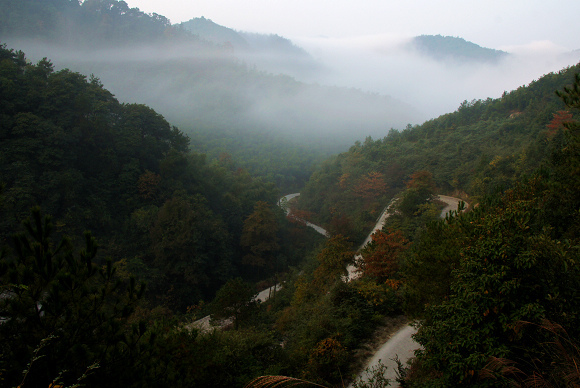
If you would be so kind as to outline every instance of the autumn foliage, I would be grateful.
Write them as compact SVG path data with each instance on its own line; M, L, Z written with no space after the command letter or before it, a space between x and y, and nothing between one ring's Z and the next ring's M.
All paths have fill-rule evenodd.
M547 126L548 130L548 137L553 137L560 129L565 129L565 124L573 121L573 114L569 111L564 110L560 110L553 114L553 118Z
M399 230L392 232L388 232L378 231L371 236L372 240L365 248L362 253L363 260L359 264L359 269L365 277L369 277L374 279L378 282L383 283L396 276L399 268L399 259L402 253L409 248L409 242Z
M411 174L409 181L406 184L407 188L411 188L423 191L433 192L437 190L434 182L432 173L425 170L421 170Z
M353 189L356 196L362 198L366 200L370 200L375 199L385 194L387 190L387 186L384 178L384 174L377 172L370 172L363 177Z

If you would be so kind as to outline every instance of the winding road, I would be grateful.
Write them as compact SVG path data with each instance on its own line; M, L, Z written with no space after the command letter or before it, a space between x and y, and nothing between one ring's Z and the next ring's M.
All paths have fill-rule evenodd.
M386 376L390 381L395 381L397 366L394 360L396 357L404 364L414 355L414 351L421 346L413 340L412 336L416 333L417 329L408 324L400 328L397 332L392 335L390 339L379 348L366 364L363 370L367 369L370 370L381 362L387 367ZM394 199L384 210L374 227L361 246L359 250L365 247L371 240L372 233L382 229L389 215L388 211L394 203ZM438 195L437 199L445 203L446 207L441 211L441 217L445 218L448 212L458 209L461 199L448 196ZM190 324L202 331L209 331L213 328L210 324L210 317L207 316ZM266 301L271 295L274 290L281 288L281 285L276 285L261 291L257 294L256 299L262 302ZM280 199L279 205L290 215L290 208L287 203L301 194L295 193L286 196ZM328 232L323 228L302 219L305 224L324 236L329 237ZM348 277L346 281L354 280L358 275L353 264L346 268L348 269ZM368 381L368 377L364 371L358 377L363 381ZM357 254L355 260L361 256Z
M401 328L385 343L379 348L366 364L363 370L371 370L376 367L382 362L388 368L384 376L391 381L395 381L397 369L397 365L394 359L397 358L404 364L414 355L414 351L420 348L420 345L414 341L412 337L418 330L412 326L408 324ZM453 197L440 195L436 198L447 205L441 211L440 217L444 219L450 211L458 210L459 203L463 200ZM364 245L370 240L370 236L377 230L381 230L388 215L387 211L392 204L391 202L375 226L374 230L370 233ZM368 381L368 376L364 371L357 377L364 381ZM469 206L465 203L464 210Z

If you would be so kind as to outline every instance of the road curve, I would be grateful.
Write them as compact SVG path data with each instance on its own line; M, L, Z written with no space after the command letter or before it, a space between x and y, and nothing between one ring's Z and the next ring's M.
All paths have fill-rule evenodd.
M417 329L409 325L405 325L396 332L372 357L365 368L371 368L378 365L380 361L387 369L384 375L390 382L394 382L397 376L397 365L394 359L396 355L401 363L405 364L414 355L414 351L418 349L419 345L412 340L412 335L416 333ZM359 375L359 379L364 382L367 382L370 376L365 372L364 372Z
M292 193L294 194L289 194L283 197L279 201L279 206L285 210L287 215L293 218L302 222L307 226L312 228L320 234L326 237L330 237L330 234L323 228L310 222L300 218L291 215L291 210L289 204L288 206L289 201L301 195L298 193Z
M392 360L396 357L404 364L414 355L414 351L420 348L419 344L415 342L412 336L416 333L417 329L408 324L400 328L398 332L385 343L381 347L367 363L363 369L371 369L379 365L379 360L388 367L386 374L387 378L393 381L396 376L396 363ZM447 196L440 195L436 197L447 205L442 211L440 216L444 219L449 211L457 210L461 199ZM368 377L363 371L358 377L366 381ZM467 209L468 205L466 202L464 209Z

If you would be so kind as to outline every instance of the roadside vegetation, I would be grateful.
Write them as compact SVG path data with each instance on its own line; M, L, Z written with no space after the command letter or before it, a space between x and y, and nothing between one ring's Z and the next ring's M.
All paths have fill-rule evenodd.
M454 112L401 131L391 130L382 139L357 142L348 151L328 159L309 177L296 175L299 153L290 152L289 169L272 172L280 165L269 166L258 178L217 143L191 144L195 131L189 136L147 105L120 102L98 79L69 70L57 70L48 58L32 64L23 53L1 45L0 56L0 382L6 387L242 387L250 382L261 387L284 382L343 388L358 374L365 343L381 327L408 317L418 325L417 341L423 346L409 366L401 366L400 384L406 387L576 386L579 380L580 272L578 249L580 241L580 64L546 76L496 99L466 101ZM124 15L121 21L144 20L128 37L112 29L114 39L161 39L159 33L187 40L191 35L171 28L163 17L117 10L125 2L51 0L38 16L65 17L54 10L67 7L92 21L94 8ZM436 194L448 194L467 199L471 208L442 217ZM277 204L282 188L295 188L308 179L290 218ZM390 217L355 260L356 251L388 204ZM204 331L191 324L208 313L216 320L231 319L230 326ZM266 302L255 301L257 290L279 283L283 285ZM330 237L325 238L300 221L305 218L326 228ZM346 265L355 265L358 277L347 282ZM375 388L385 384L380 367L375 374ZM201 146L220 156L212 159L197 151ZM41 34L43 23L31 27L31 33ZM290 376L256 380L260 376ZM261 154L258 165L268 158Z

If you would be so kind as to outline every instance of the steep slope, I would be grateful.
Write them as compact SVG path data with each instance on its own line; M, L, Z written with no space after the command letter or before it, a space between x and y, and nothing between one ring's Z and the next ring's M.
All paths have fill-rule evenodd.
M216 159L222 152L231 155L241 166L275 180L285 190L294 189L304 181L305 161L310 164L347 147L354 141L370 134L376 136L390 127L400 127L415 120L415 109L392 98L350 89L327 87L302 83L288 76L268 74L245 63L228 48L203 40L159 15L147 15L121 1L88 1L76 6L61 1L48 8L41 7L39 1L10 1L10 7L3 8L2 20L10 20L2 29L2 39L12 47L23 49L34 61L49 56L62 68L68 68L86 74L94 74L122 101L140 101L154 108L172 123L176 124L193 139L192 146ZM22 32L21 25L33 25L29 32Z
M562 134L556 134L562 120L562 114L556 113L566 108L553 92L572 82L575 73L580 70L578 65L559 72L548 74L497 99L464 101L458 110L414 127L409 126L403 131L392 130L383 138L375 140L369 137L362 143L356 143L349 150L328 161L314 174L302 193L300 203L305 209L319 214L319 222L327 223L344 217L359 228L370 223L382 208L381 202L404 188L404 183L412 173L422 170L430 172L441 193L468 193L473 196L481 196L494 191L498 187L509 187L515 179L536 169L560 142Z
M7 241L20 220L24 219L32 207L39 206L54 219L57 234L82 235L83 230L90 230L116 259L125 259L125 274L133 273L148 281L154 297L165 295L171 308L182 309L193 301L210 296L232 275L245 273L241 260L243 253L239 243L244 221L252 212L256 202L274 204L279 194L274 185L252 177L229 160L209 166L204 155L188 152L188 138L151 108L138 104L121 104L99 81L68 70L54 71L52 64L46 59L35 65L28 63L24 54L0 46L0 158L0 185L3 189L0 205L0 240Z

